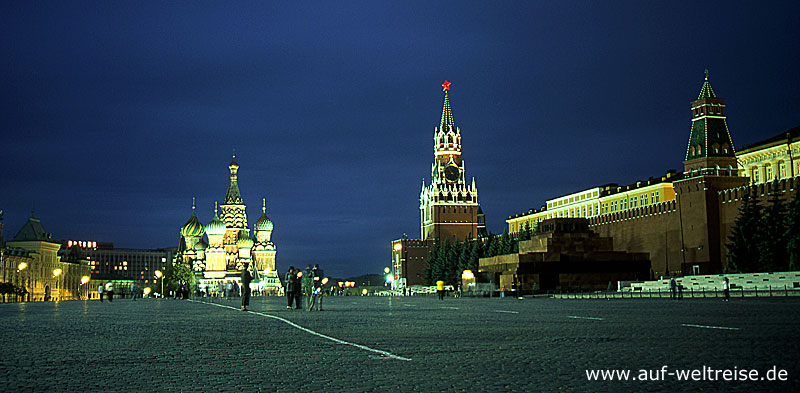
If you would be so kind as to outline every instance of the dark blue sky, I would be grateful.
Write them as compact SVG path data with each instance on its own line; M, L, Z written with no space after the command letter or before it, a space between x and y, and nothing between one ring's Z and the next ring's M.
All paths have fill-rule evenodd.
M490 231L503 232L507 216L541 206L547 199L606 183L627 183L681 168L690 128L689 102L696 99L707 67L715 93L727 101L728 125L737 148L800 125L800 7L797 2L608 2L316 2L103 2L3 2L0 6L0 98L0 209L5 209L6 239L14 235L33 209L56 239L111 241L118 247L149 248L177 246L179 228L191 214L192 196L197 198L199 219L205 223L211 219L214 201L224 198L233 148L240 166L239 179L251 226L260 214L261 198L266 197L269 217L274 221L278 268L319 262L332 276L377 273L390 263L390 241L404 234L419 237L418 199L423 176L429 181L433 153L432 134L441 116L443 79L452 82L450 95L455 123L461 130L467 177L475 176Z

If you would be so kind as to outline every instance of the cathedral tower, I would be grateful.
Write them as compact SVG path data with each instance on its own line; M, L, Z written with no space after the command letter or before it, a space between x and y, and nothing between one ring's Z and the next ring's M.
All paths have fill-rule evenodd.
M271 236L273 229L273 224L266 214L266 206L265 199L262 199L262 214L254 226L255 237L252 257L255 264L255 268L260 271L275 271L275 260L276 250L274 245L271 240Z
M226 269L225 248L224 249L223 239L226 232L226 227L218 215L217 203L215 201L214 215L213 219L206 225L205 232L208 238L208 247L206 250L206 264L205 271L210 275L222 277Z
M225 225L226 231L223 238L223 242L226 254L226 263L228 269L236 269L238 254L238 248L236 244L240 237L239 234L241 230L247 230L247 218L243 201L238 186L238 179L237 175L239 167L235 160L235 154L229 166L230 174L230 181L223 204L221 206L222 214L221 218Z
M455 126L449 100L450 82L446 81L442 85L444 93L444 102L440 125L434 129L434 158L431 168L431 184L426 186L423 179L420 202L421 236L422 240L434 239L445 240L452 242L478 238L478 197L474 177L468 185L466 179L465 164L461 156L461 138L460 129Z

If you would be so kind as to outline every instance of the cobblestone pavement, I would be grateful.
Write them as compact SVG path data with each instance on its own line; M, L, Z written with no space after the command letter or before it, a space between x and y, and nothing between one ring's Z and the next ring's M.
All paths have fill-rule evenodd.
M800 391L800 322L798 298L736 299L726 303L715 299L674 302L667 300L594 300L451 298L439 301L434 297L325 297L324 312L285 310L284 298L254 298L249 314L238 310L238 299L156 300L77 301L0 304L3 349L0 361L0 391L37 391L140 392L145 391L274 392L317 391L323 392L412 391L516 392L569 391ZM665 381L587 381L585 369L631 369L635 377L640 369L659 371L666 365L668 373L681 369L756 369L763 375L774 366L788 372L788 382L680 381L668 376Z

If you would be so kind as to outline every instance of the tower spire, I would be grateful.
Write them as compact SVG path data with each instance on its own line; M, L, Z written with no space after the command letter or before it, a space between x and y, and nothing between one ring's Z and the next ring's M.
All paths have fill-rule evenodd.
M451 83L446 80L442 85L444 93L444 99L443 110L440 124L440 128L443 132L447 132L454 129L454 125L453 116L451 110L448 93Z
M685 172L703 175L705 170L712 170L718 177L721 170L726 170L726 173L732 173L732 169L738 166L732 141L726 122L726 109L725 100L716 96L709 82L709 71L705 69L705 77L698 98L691 103L692 117L690 136L684 162Z
M231 162L229 165L230 175L230 183L224 200L224 204L229 205L243 204L238 185L238 172L239 166L235 159L235 153Z
M700 91L698 98L700 100L706 98L717 98L708 80L709 76L709 72L708 69L705 69L705 79Z
M266 209L265 198L262 198L262 203L263 201L262 208L262 213L265 213L266 211Z

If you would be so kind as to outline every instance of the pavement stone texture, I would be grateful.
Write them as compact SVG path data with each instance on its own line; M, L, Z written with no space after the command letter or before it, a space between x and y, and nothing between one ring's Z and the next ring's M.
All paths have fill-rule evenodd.
M3 337L0 361L0 390L11 392L304 392L565 392L786 391L800 391L800 298L705 299L679 302L662 299L596 300L485 298L388 297L326 297L322 313L286 309L283 297L254 297L249 312L239 311L239 299L118 299L113 302L81 301L0 304L0 331ZM585 369L601 369L660 370L665 364L670 369L757 369L762 375L774 366L787 372L789 381L677 381L674 377L661 381L587 381Z

